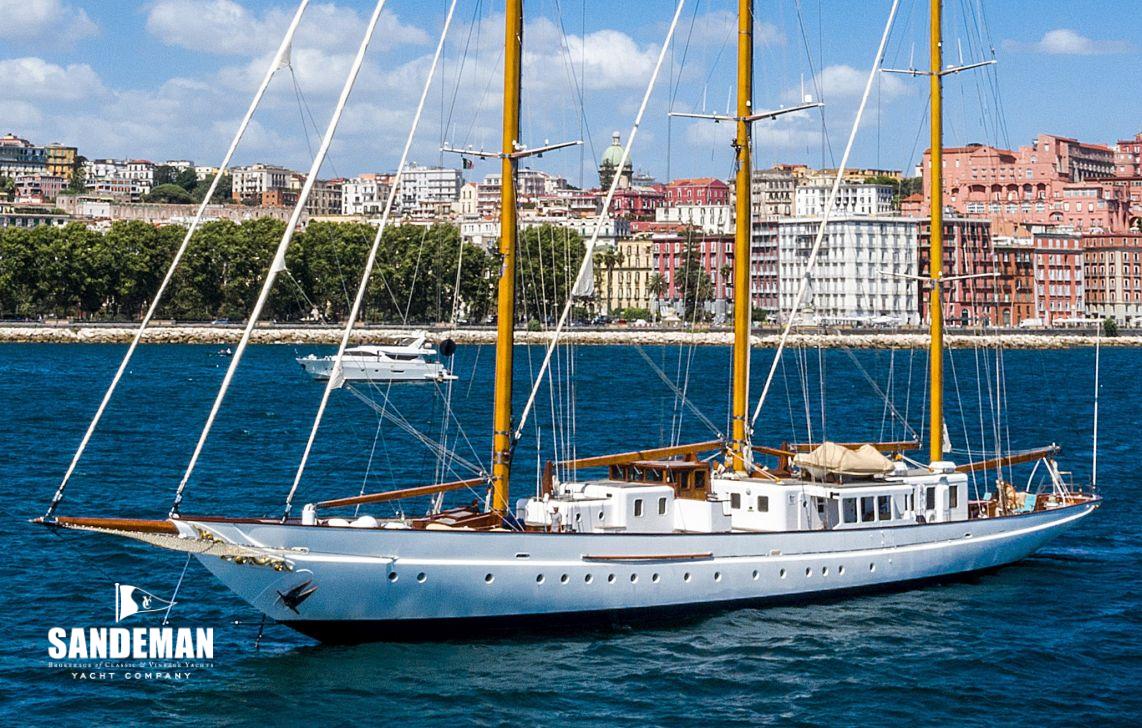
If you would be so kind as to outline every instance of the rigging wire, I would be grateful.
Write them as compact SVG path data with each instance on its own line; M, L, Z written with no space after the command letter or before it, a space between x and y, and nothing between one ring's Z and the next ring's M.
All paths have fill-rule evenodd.
M310 0L301 0L288 28L268 68L243 117L226 153L205 194L145 314L72 459L45 513L44 519L51 519L63 498L66 487L80 460L139 344L143 335L158 309L163 297L195 233L198 229L206 209L210 203L270 83L288 55L294 36Z
M455 11L457 0L452 0L418 104L412 125L408 134L380 223L376 232L365 264L357 294L339 345L333 368L327 382L300 462L284 506L283 519L288 518L294 496L299 485L331 393L342 377L344 353L364 300L379 248L392 211L394 201L408 157L442 53L444 45ZM370 35L376 23L376 15L370 27ZM379 6L383 6L384 0L380 0Z

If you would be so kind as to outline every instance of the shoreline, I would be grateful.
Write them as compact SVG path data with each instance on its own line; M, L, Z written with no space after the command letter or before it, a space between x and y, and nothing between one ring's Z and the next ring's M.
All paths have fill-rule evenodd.
M629 327L618 329L565 329L562 341L581 345L676 345L729 346L732 342L732 331L701 331ZM0 343L103 344L129 343L138 329L133 325L25 324L0 326ZM1059 349L1094 346L1095 336L1090 332L1042 330L1036 332L1000 333L949 333L944 336L948 346L957 348L1000 345L1014 349ZM927 333L894 331L811 332L803 331L790 333L789 346L869 348L925 348L928 340ZM154 324L144 333L143 344L232 344L240 339L243 327L236 325L184 325ZM391 343L415 330L428 330L433 341L449 338L462 345L486 345L494 343L496 333L492 328L430 328L367 327L353 331L352 343ZM297 345L337 345L344 330L338 327L264 325L255 329L250 343ZM768 330L751 335L752 345L757 348L775 348L780 340L780 331ZM1142 336L1126 335L1101 338L1102 346L1142 346ZM517 330L516 343L531 344L545 343L550 340L550 333Z

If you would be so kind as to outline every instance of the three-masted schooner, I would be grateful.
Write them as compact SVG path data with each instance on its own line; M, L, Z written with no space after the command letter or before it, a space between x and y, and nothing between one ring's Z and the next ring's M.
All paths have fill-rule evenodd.
M172 515L158 520L57 516L58 496L42 522L51 527L110 533L193 554L227 586L266 616L320 640L340 642L446 636L485 628L692 611L697 608L809 599L821 595L888 587L989 569L1022 559L1100 506L1100 498L1068 485L1054 463L1055 446L957 466L943 453L941 271L943 229L940 176L941 23L940 0L932 0L930 81L932 96L931 312L929 461L927 465L887 457L918 443L822 443L773 447L752 442L749 410L750 300L750 125L771 115L755 113L752 101L754 2L739 0L736 128L737 202L735 250L732 433L727 439L547 463L540 493L512 504L508 496L513 454L512 346L515 317L516 167L523 154L519 141L523 0L506 0L502 164L502 225L491 471L489 477L354 496L305 505L299 517L266 518ZM490 495L484 506L440 510L419 518L380 518L343 511L419 496L486 486ZM1051 477L1047 492L1021 492L999 479L994 496L970 499L967 472L1041 459ZM593 479L576 477L583 471L603 471Z

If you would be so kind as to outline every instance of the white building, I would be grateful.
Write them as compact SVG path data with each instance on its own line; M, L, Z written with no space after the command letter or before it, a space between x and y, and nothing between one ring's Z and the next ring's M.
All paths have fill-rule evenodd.
M691 225L707 233L714 234L722 234L733 233L735 228L734 219L734 211L732 205L707 205L686 204L656 208L655 213L656 222L665 222Z
M345 181L342 190L342 205L341 214L348 215L378 216L382 214L390 192L392 176L368 173Z
M126 179L131 182L132 196L137 197L149 193L154 186L154 176L155 166L152 162L145 160L131 160L126 163Z
M461 237L462 241L490 249L495 246L500 236L500 223L498 219L481 218L474 220L466 220L459 223ZM566 228L577 232L586 242L594 233L597 218L574 218L526 215L519 220L519 228L522 230L547 224ZM609 218L604 221L597 241L599 246L613 246L620 240L630 237L630 220Z
M204 182L209 183L218 173L220 168L213 166L195 166L194 169L196 177L199 182Z
M433 211L438 203L450 204L458 199L463 180L460 170L450 168L432 167L421 167L411 164L401 175L397 199L402 212L415 214L419 211Z
M452 210L454 214L464 217L473 217L477 215L479 208L478 184L474 182L470 182L465 184L461 187L457 201L453 203Z
M235 167L232 171L232 198L236 201L253 200L260 203L263 195L270 190L283 190L290 189L294 172L278 166L262 164L256 164L240 167Z
M89 159L84 164L84 173L86 181L118 179L123 180L127 179L127 164L125 160L107 159Z
M887 185L841 183L831 215L865 215L872 216L892 214L894 189ZM818 217L823 215L832 189L832 182L815 181L809 184L797 187L794 194L794 216L799 217Z
M517 196L522 197L535 197L547 195L554 195L570 188L566 179L543 171L524 168L517 171ZM485 176L483 184L496 190L498 196L501 183L501 173L492 173Z
M882 323L919 324L918 287L915 280L899 276L918 276L918 222L912 218L842 216L829 221L806 297L802 304L799 320L826 323ZM784 320L792 309L820 223L820 218L780 220L778 224L779 309Z

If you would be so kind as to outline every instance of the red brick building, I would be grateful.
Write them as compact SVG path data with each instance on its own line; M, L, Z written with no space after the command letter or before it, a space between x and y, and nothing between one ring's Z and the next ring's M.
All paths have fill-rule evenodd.
M659 185L654 187L632 187L616 189L611 205L611 213L616 217L622 217L632 220L655 220L655 210L666 205L666 188Z
M1142 323L1142 233L1104 234L1083 236L1083 256L1086 308L1088 315L1113 318L1121 325L1137 325Z
M728 184L715 178L696 178L694 179L678 179L670 182L666 187L666 205L725 205L730 203L730 188Z
M1049 326L1065 320L1084 317L1085 294L1082 238L1075 233L1038 232L1033 235L1032 253L1033 259L1036 312L1034 317Z
M944 220L943 276L959 276L996 273L996 262L991 237L990 221L979 219L952 218ZM996 275L978 278L966 278L945 284L944 311L945 321L951 325L995 325L1001 318L997 294L1000 286ZM920 276L927 278L930 268L930 220L924 219L919 222L918 244L919 250L918 262ZM929 322L927 291L922 289L919 296L921 321Z

